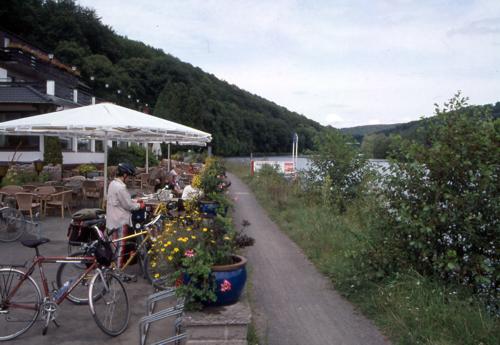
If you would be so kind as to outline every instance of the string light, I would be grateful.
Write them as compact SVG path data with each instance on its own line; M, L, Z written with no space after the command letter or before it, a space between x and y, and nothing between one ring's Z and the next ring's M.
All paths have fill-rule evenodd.
M98 81L94 75L93 75L89 77L90 81L94 83L94 82ZM117 89L116 92L117 95L121 95L122 94L122 90L121 89ZM127 98L130 100L132 100L133 99L132 94L127 94ZM140 99L136 98L136 102L139 107L141 104L141 103ZM49 59L51 60L55 58L54 54L49 54ZM105 83L104 86L107 89L111 88L109 83ZM72 66L71 69L72 71L76 71L79 69L75 66ZM147 103L143 105L146 107L149 107L149 104ZM80 76L80 79L84 79L84 78Z

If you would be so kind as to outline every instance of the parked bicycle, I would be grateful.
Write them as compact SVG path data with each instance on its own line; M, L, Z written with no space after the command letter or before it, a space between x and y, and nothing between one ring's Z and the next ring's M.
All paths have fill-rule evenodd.
M110 244L103 239L99 239L88 245L88 249L85 256L41 256L38 247L51 241L45 237L40 239L20 241L24 246L35 249L36 254L31 265L27 270L23 271L24 265L14 265L0 269L0 341L10 340L19 336L27 331L37 320L41 312L44 325L42 335L46 334L51 320L57 325L56 319L58 306L77 288L81 287L82 282L88 282L87 300L89 304L90 312L99 328L109 335L116 336L124 332L128 325L130 314L129 304L127 294L122 282L112 270L107 267L110 263ZM62 283L58 290L50 291L42 266L46 263L61 263L65 265L75 265L86 268ZM43 289L43 294L32 276L37 266L38 267Z
M0 210L0 242L12 242L18 240L23 234L26 228L26 223L24 219L24 216L21 211L15 208L9 207L2 207Z
M115 267L115 273L122 281L127 276L124 272L136 258L144 276L148 281L152 282L153 278L148 251L150 247L151 240L161 232L163 215L158 215L151 221L141 226L134 234L113 240L107 240L111 243L115 243L123 240L138 239L135 249L131 254L123 266L119 269ZM84 263L76 264L72 264L62 263L59 267L56 276L57 287L63 286L64 282L78 274L87 268ZM80 305L89 303L89 298L87 292L90 283L89 279L84 279L68 294L67 298L72 302ZM101 226L103 219L84 221L84 227L89 228L94 231L98 238L111 237L112 233L103 231ZM69 256L77 258L87 256L92 249L89 245L84 243L79 250ZM112 261L116 263L116 249L114 247Z

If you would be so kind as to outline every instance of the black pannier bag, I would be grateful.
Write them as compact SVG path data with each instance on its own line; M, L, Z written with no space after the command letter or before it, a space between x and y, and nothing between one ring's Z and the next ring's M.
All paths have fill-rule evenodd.
M107 267L110 266L113 260L113 249L110 243L109 242L99 241L96 246L95 251L95 256L98 263L102 265Z
M102 219L104 221L98 225L103 232L105 229L105 211L101 209L95 208L90 209L83 209L76 212L72 215L72 219L69 226L67 234L69 244L72 245L78 246L84 243L92 242L98 238L96 233L92 226L87 226L86 221Z

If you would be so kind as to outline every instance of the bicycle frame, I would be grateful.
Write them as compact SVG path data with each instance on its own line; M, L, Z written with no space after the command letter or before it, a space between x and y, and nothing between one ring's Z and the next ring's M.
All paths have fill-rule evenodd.
M7 299L8 301L13 296L28 277L32 275L37 266L38 266L43 288L44 298L50 298L50 292L47 280L43 268L43 263L57 263L90 264L90 266L74 281L72 283L66 292L56 300L54 302L59 306L66 297L90 272L98 267L97 261L94 256L71 257L67 256L63 257L57 256L44 256L36 255L33 260L33 262L29 268L24 274L23 278L19 281L13 290L12 290ZM32 307L14 304L13 306L20 308L37 310L40 306L32 306Z

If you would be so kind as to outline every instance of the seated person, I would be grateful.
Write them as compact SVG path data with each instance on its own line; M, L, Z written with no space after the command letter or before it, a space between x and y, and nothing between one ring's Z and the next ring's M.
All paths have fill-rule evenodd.
M167 188L171 190L175 197L180 197L182 194L182 190L176 180L176 175L174 175L170 174L168 177L166 182L164 188Z
M184 200L189 200L199 197L197 196L201 196L201 192L199 189L195 188L190 185L186 185L183 191L181 199Z

